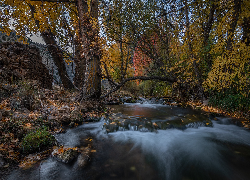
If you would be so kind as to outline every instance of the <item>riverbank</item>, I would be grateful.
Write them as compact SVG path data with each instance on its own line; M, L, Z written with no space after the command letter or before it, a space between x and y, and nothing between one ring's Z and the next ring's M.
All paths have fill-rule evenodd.
M194 109L198 109L203 110L214 116L223 115L238 118L236 121L239 126L249 129L250 125L249 122L249 116L242 114L229 114L223 111L198 102L190 102L184 103L173 100L171 97L165 98L142 98L134 97L130 94L122 91L115 94L102 101L84 101L80 103L74 101L77 91L68 91L58 86L54 86L52 90L39 88L36 82L20 82L19 84L11 85L6 85L4 88L8 94L2 98L0 105L0 131L1 135L0 148L0 176L3 180L14 168L27 168L51 155L53 149L58 155L58 152L71 151L83 154L87 154L91 152L91 137L88 141L88 146L80 148L72 148L62 147L53 139L53 135L65 132L66 129L76 127L84 123L99 121L102 116L105 116L111 112L104 106L110 104L132 103L139 102L148 101L148 103L156 103L165 104L173 106L191 107ZM47 138L45 143L41 140ZM248 118L243 120L242 117ZM34 141L30 139L37 139Z
M105 108L100 101L84 101L80 103L74 101L77 91L68 91L58 86L54 86L52 90L41 88L34 82L23 81L16 84L7 84L3 87L1 87L6 93L1 97L0 110L0 133L1 137L0 144L0 179L4 179L5 176L10 173L12 169L20 167L25 168L50 156L53 149L60 148L53 135L59 133L63 133L68 128L72 128L82 124L95 121L99 121L101 117L105 115Z
M151 102L166 104L172 106L186 107L190 107L194 109L199 109L204 111L208 114L210 114L213 116L221 116L230 117L234 119L236 124L239 126L243 127L250 130L250 111L248 112L237 111L231 112L209 105L209 100L205 100L202 104L200 101L193 101L181 102L180 99L172 97L137 97L130 93L126 91L122 91L114 94L112 98L110 98L108 102L112 105L113 104L130 103L134 103L138 102L142 103L143 100L149 101L145 103L153 103Z
M237 121L237 125L245 128L249 130L250 130L250 114L245 112L235 111L237 112L229 112L219 108L208 105L208 101L205 102L205 103L190 101L186 103L188 106L193 108L194 109L200 109L210 114L216 115L219 116L223 116L227 117L234 118L235 121Z

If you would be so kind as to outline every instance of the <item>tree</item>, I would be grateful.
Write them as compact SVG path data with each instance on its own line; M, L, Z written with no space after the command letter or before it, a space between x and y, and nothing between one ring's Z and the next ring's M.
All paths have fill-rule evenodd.
M24 37L26 32L23 29L22 25L24 24L30 32L35 32L40 31L43 37L50 47L50 49L56 60L62 59L60 48L56 46L53 36L54 32L59 38L60 42L65 44L65 39L59 37L62 31L63 21L59 21L62 14L66 9L71 17L71 22L70 22L74 29L78 29L80 42L81 46L78 46L77 50L79 51L78 57L82 59L77 61L78 65L85 64L81 67L86 67L85 73L85 77L82 89L78 99L79 101L83 98L96 98L100 97L101 91L100 58L100 54L98 42L98 20L97 22L98 14L98 1L96 0L89 1L81 0L77 1L63 0L59 1L55 0L49 0L45 1L39 0L17 1L5 0L4 3L15 8L16 12L9 16L9 19L14 17L18 22L16 25L16 30L21 32L22 37ZM64 67L59 65L62 75L61 80L65 78L63 73ZM4 28L6 32L8 29L8 25L6 21ZM33 12L32 7L38 7L38 6L42 7L37 11L33 8ZM34 18L30 19L30 15L32 18L32 13ZM74 15L77 10L77 16ZM31 16L30 14L30 9L31 7ZM36 24L39 27L35 27Z
M4 9L6 11L2 11L2 17L5 17L5 21L11 19L15 22L13 24L18 35L21 35L21 40L25 40L25 35L40 32L42 37L45 42L50 53L58 69L59 75L65 88L70 89L74 88L73 84L69 79L67 74L65 65L63 57L63 52L60 46L56 43L55 37L53 33L58 25L59 21L55 20L62 17L59 16L63 9L59 6L55 4L54 5L38 3L39 2L23 1L12 1L6 0L2 2L5 4ZM5 22L3 30L8 33L9 31L8 26L8 22ZM49 13L53 7L56 11L52 13Z
M89 1L83 0L73 1L67 0L69 1L63 0L59 1L55 0L47 0L47 2L74 2L78 13L79 33L81 44L80 48L79 48L81 60L84 59L83 63L87 62L85 67L86 67L84 80L82 89L80 93L77 98L80 102L82 99L95 98L99 98L101 94L101 83L100 60L100 51L98 41L98 35L99 31L98 24L98 0L93 0ZM32 0L37 1L39 0Z

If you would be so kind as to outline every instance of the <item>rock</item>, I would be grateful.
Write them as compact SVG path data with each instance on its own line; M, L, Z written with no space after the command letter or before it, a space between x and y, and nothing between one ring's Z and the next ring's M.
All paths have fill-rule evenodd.
M0 155L0 168L4 167L6 163L2 157Z
M52 88L52 83L53 79L52 75L49 74L49 70L46 67L42 62L42 58L40 55L39 49L38 48L27 45L17 42L5 42L0 44L0 61L1 67L0 65L1 72L0 77L0 81L10 82L10 83L16 80L23 79L37 80L37 81L42 87L47 88ZM7 91L11 89L11 87L6 87Z
M79 120L81 116L81 113L77 110L73 110L70 115L70 119L75 120Z
M21 101L20 101L16 99L11 99L10 102L11 109L19 109L21 106Z
M85 148L80 148L81 153L78 157L77 159L77 163L76 163L79 169L80 166L81 168L86 166L90 161L90 157L91 153L93 150L91 150L91 145L87 145L89 146Z
M78 167L85 167L88 163L90 160L90 156L88 155L90 154L82 153L78 156L77 161L77 163Z
M67 115L63 115L62 117L58 119L60 123L64 124L62 125L67 125L71 123L71 120L69 116Z
M1 110L2 112L2 116L4 117L11 116L13 112L12 110L7 110L3 109Z
M72 128L76 125L75 124L74 122L70 122L69 127Z
M20 110L22 113L29 114L31 112L26 108L21 108Z
M49 121L55 120L59 117L55 116L49 115L47 118Z
M78 151L77 148L68 148L65 147L56 149L52 152L52 156L56 158L59 161L65 163L69 163L75 159L78 155Z
M30 116L27 114L16 112L14 112L12 116L13 119L26 119Z
M70 109L69 106L62 106L59 110L60 113L69 113Z
M34 103L34 99L32 95L27 95L23 97L21 101L21 106L27 108L29 110L33 110Z
M207 99L203 101L203 105L207 106L209 102L209 99Z

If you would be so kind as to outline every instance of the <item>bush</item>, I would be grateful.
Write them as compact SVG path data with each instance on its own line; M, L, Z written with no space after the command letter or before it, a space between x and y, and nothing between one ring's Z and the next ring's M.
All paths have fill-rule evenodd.
M150 80L146 81L142 81L139 85L140 93L141 94L145 96L149 96L162 97L167 97L172 95L172 88L171 86L166 84L166 82L161 81L157 81Z
M22 148L24 153L30 153L40 151L47 148L48 147L52 146L55 142L55 138L49 132L46 127L44 128L40 128L33 132L28 133L23 139L22 144L21 142Z
M127 91L132 94L136 96L138 95L139 88L138 87L136 83L136 81L130 81L126 83L125 84L121 89L125 91Z
M250 97L246 97L241 94L238 94L234 92L227 90L228 91L220 92L214 92L210 97L209 101L209 105L210 105L221 108L221 109L229 111L229 112L240 111L246 112L250 110Z

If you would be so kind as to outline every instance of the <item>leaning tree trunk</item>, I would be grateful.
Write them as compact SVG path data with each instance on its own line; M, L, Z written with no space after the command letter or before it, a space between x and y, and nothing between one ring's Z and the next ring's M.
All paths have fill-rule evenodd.
M99 30L98 25L98 0L93 0L88 4L87 0L79 0L76 2L77 4L79 21L80 27L81 47L80 54L82 59L86 60L86 68L83 87L82 86L81 92L77 98L77 100L92 98L99 98L101 94L101 83L100 60L100 51L98 43L98 34Z
M57 45L54 37L51 31L48 29L47 31L41 32L41 35L46 44L51 55L54 61L54 62L58 69L59 75L61 79L63 86L67 89L73 89L74 87L73 83L70 81L67 75L65 64L63 58L63 54L61 48ZM37 27L40 28L40 24L39 20L35 19L34 17L35 11L35 7L32 5L28 3L29 6L31 11L31 15L34 19Z
M50 53L51 54L55 64L57 66L59 75L61 79L63 86L67 89L73 89L74 87L73 83L72 83L68 77L65 65L63 58L63 54L61 48L57 45L54 37L50 30L49 30L42 32L41 35L47 46Z

